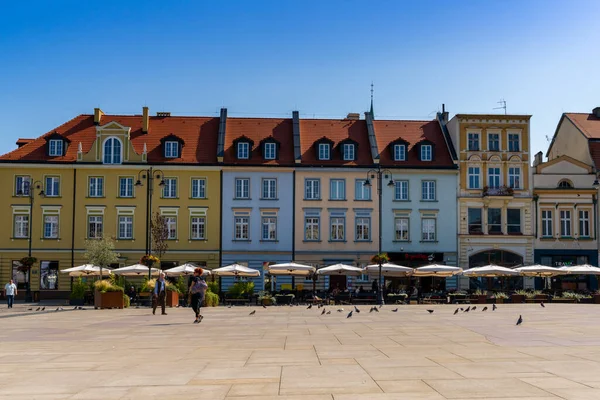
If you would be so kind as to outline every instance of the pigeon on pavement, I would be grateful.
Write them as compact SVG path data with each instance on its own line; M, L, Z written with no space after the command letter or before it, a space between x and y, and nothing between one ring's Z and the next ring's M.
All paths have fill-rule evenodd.
M497 308L497 307L494 303L492 309L494 312Z
M428 309L427 310L431 315L434 311L435 310Z
M398 308L396 308L391 311L393 312L398 312Z
M256 312L256 310L253 310L253 311L248 314L250 315L254 315Z
M353 313L353 311L350 311L347 316L347 318L351 318Z
M542 308L545 308L545 306L543 302L540 303L540 304Z
M40 310L43 311L45 310L45 307L44 307Z
M345 311L344 310L343 308L340 308L336 311L341 312Z
M41 308L39 307L34 311L40 311Z
M477 309L476 305L475 307L474 305L471 310L473 310L473 311Z
M487 306L483 308L482 311L483 312L487 311L488 307Z
M322 310L321 315L325 314L326 312L325 308L323 308L323 312Z
M308 309L311 309L312 308L312 304L308 304L310 305L306 308Z
M354 307L354 311L355 309L356 313L360 313L360 311L355 305Z
M263 303L262 307L266 309L267 308Z
M331 311L327 311L326 313L327 315L331 314Z
M29 307L28 311L32 311L34 309L30 308Z
M471 306L467 307L464 311L465 313L470 311L470 307Z
M523 321L522 316L520 315L518 320L516 324L517 326L521 324Z
M457 308L454 313L455 316L459 311L459 309Z

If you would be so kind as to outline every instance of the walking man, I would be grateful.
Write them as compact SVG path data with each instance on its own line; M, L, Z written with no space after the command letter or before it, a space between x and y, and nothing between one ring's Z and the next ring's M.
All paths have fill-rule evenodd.
M161 315L168 315L165 311L166 305L166 287L165 274L161 272L155 284L153 292L153 316L159 303L162 311Z
M7 300L8 308L13 308L14 298L15 295L17 295L17 287L12 279L10 279L9 283L6 284L4 288L4 294Z
M194 270L194 272L189 289L189 293L191 294L191 305L195 313L196 318L194 323L200 323L204 317L200 313L200 309L205 297L205 294L208 287L206 283L201 277L204 271L199 267Z

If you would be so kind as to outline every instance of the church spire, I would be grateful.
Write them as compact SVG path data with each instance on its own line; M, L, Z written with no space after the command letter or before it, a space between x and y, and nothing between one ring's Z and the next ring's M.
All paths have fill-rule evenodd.
M373 88L374 86L372 81L371 86L371 95L370 112L371 116L374 117L373 97L374 90Z

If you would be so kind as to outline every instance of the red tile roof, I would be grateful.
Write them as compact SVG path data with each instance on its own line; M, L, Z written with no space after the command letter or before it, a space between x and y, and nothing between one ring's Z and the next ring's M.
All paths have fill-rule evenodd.
M591 138L596 139L600 139L600 119L593 114L581 113L565 113L564 115L571 120L576 127L589 139Z
M201 117L150 117L150 129L148 134L142 133L142 115L131 116L104 115L101 120L101 125L105 125L111 122L116 122L131 129L130 136L135 152L141 154L146 143L149 162L168 163L197 163L204 164L216 163L216 148L219 122L219 118ZM77 150L80 142L84 153L89 152L96 138L96 128L93 115L80 115L40 137L4 155L0 156L0 160L8 161L12 160L27 161L48 161L69 163L77 161ZM160 139L172 133L185 140L180 159L164 159ZM56 132L71 141L64 156L56 157L51 157L46 154L46 137Z
M588 143L590 155L597 169L600 165L600 142L593 141L589 141Z
M439 124L437 120L426 121L390 120L375 120L374 125L381 165L392 166L429 167L450 167L454 166L452 159ZM394 161L392 155L390 144L399 139L409 142L406 152L406 161ZM434 157L433 161L421 161L418 143L426 140L434 144Z
M291 119L261 118L227 118L224 152L224 164L251 165L261 164L264 165L271 165L290 166L294 165L293 128ZM278 159L274 160L265 160L263 157L261 141L268 138L274 138L279 144L278 153ZM253 150L250 159L238 159L234 142L243 137L247 138L253 141Z
M350 120L346 119L340 120L318 119L300 119L301 156L303 165L357 166L358 165L372 165L373 161L371 157L367 126L365 120ZM314 144L324 137L333 142L331 153L331 160L318 160ZM344 161L338 145L346 139L351 139L359 145L356 149L356 160L350 161Z

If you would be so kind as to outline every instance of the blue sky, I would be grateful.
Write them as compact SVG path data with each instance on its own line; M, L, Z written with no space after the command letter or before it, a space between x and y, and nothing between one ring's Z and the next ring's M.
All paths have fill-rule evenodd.
M546 134L551 137L562 112L587 112L600 104L599 52L600 30L597 26L600 1L511 0L495 1L310 1L147 1L56 1L4 3L0 19L0 154L13 149L17 137L37 137L76 115L91 112L98 106L108 113L139 114L143 105L149 105L151 112L166 111L181 115L218 115L219 107L228 107L230 116L284 116L296 109L305 117L339 117L368 110L371 80L375 86L375 118L412 119L432 118L444 102L450 113L491 113L501 98L507 100L508 112L532 114L532 151L547 150Z

